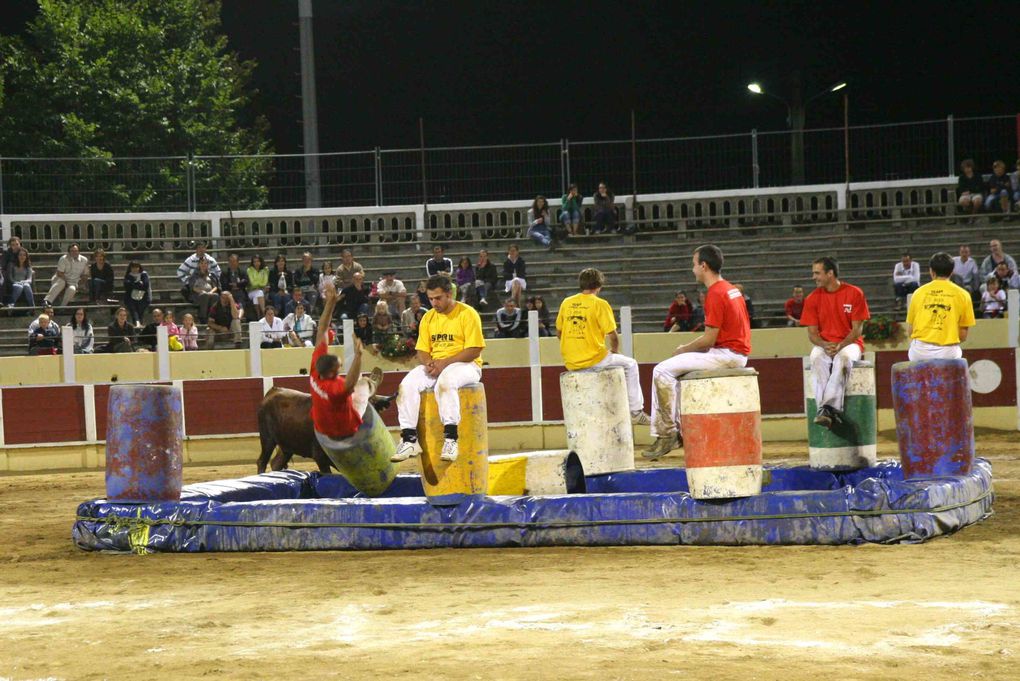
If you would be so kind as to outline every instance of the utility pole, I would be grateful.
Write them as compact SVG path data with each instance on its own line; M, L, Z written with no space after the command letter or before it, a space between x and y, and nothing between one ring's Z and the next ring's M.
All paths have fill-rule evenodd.
M301 85L305 186L305 201L307 209L321 207L321 185L318 153L317 108L315 82L313 32L312 15L312 0L298 0L301 71Z

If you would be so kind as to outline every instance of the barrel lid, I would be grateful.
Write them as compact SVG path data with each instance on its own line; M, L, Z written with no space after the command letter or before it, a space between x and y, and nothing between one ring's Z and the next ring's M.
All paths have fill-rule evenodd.
M689 372L680 377L680 381L729 377L757 376L758 372L752 368L732 368L730 369L708 370L701 370Z
M853 368L874 368L874 364L867 360L855 360L852 365Z

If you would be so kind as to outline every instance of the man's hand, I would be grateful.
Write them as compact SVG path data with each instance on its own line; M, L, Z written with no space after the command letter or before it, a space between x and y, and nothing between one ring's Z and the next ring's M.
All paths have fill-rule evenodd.
M426 372L430 377L437 378L441 372L445 369L448 364L445 360L433 360L424 366L426 366Z
M324 287L324 302L334 302L337 298L337 291L334 282L327 282Z
M830 357L834 357L840 350L839 343L830 342L825 344L824 349L826 354Z
M678 347L673 351L672 355L674 356L685 353L686 351L686 345L682 345Z
M361 356L364 347L362 342L359 338L355 337L353 342L354 352L354 356Z

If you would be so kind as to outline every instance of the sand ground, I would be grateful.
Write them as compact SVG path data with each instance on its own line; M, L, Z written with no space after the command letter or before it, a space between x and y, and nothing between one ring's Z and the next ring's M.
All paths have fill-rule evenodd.
M260 554L104 555L79 551L71 544L70 529L77 503L104 493L102 472L0 476L0 679L357 679L362 678L491 679L826 679L855 680L1020 679L1020 440L1016 436L982 435L978 452L993 462L997 499L993 518L952 536L921 545L840 547L661 547ZM186 468L186 483L252 474L253 464ZM768 445L768 459L804 458L804 444ZM895 444L883 441L880 456L894 457ZM663 461L679 466L679 452Z

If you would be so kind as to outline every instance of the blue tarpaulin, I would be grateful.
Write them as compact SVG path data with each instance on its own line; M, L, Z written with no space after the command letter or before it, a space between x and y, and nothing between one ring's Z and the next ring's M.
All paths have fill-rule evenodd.
M990 515L993 500L991 465L980 458L968 476L904 481L899 464L887 463L848 473L813 471L806 467L766 467L764 492L756 497L705 502L690 498L683 468L646 469L586 477L587 493L555 496L477 497L455 506L432 506L426 501L418 475L400 475L382 497L364 498L340 476L290 471L185 486L180 502L141 504L113 503L100 499L80 504L72 533L76 545L83 550L139 552L257 551L539 546L840 544L918 542L958 530Z

